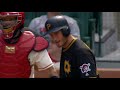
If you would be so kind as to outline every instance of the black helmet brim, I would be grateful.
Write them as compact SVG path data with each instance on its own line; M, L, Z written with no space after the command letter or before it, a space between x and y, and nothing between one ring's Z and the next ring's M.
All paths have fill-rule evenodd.
M62 29L68 29L68 26L62 26L64 27L60 27L52 29L43 34L43 36L44 36L51 33L56 32Z

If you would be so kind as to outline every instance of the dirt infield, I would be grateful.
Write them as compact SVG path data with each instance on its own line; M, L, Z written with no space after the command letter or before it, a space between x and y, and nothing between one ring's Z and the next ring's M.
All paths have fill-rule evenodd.
M100 78L120 78L120 68L98 68L97 70L99 74Z

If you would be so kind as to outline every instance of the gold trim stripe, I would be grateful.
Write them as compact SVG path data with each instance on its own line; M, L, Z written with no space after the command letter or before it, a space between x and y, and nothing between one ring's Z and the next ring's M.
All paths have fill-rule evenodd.
M68 47L63 50L63 52L64 52L69 49L72 44L78 39L76 38L74 38L70 44L69 43Z

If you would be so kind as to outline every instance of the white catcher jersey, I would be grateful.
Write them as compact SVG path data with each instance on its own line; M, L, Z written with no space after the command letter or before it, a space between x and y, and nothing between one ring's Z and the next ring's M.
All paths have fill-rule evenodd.
M51 67L52 65L53 67L53 63L50 58L48 54L47 50L44 50L39 52L32 51L29 55L28 57L29 59L31 67L32 65L30 78L34 78L34 65L36 65L38 70L40 71L45 70Z

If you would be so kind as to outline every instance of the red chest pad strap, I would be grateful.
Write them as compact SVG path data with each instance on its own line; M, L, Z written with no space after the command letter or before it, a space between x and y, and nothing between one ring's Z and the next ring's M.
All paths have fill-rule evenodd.
M45 38L38 36L40 37L36 37L36 39L34 49L36 51L41 51L47 48L48 48L48 41L44 39Z

